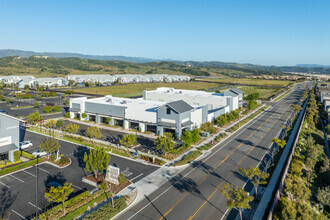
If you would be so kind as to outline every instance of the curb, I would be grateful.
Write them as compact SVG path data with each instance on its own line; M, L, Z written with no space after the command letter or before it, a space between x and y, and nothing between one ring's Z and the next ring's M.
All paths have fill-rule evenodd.
M70 161L70 163L62 167L59 166L48 161L43 162L53 166L58 168L61 169L68 167L70 164L71 166L72 160L68 157L67 157Z
M130 205L129 205L124 209L111 218L112 219L117 219L115 218L119 217L130 208L133 206L137 199L139 194L139 192L137 188L138 187L134 187L136 188L131 191L136 190L136 194L135 198L131 203Z

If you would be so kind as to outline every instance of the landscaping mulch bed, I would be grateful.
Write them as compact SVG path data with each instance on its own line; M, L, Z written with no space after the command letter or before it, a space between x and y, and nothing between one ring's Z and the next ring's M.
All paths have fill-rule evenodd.
M106 181L108 186L110 186L111 191L115 194L116 194L131 184L132 184L129 180L125 179L125 183L120 185L120 184L117 185ZM98 184L99 184L106 180L105 179L104 174L98 174L96 180L94 175L90 175L84 178L87 179Z
M63 164L61 164L50 159L46 158L45 157L44 161L47 161L55 165L60 167L64 167L68 165L70 162L70 160L69 157L67 163Z

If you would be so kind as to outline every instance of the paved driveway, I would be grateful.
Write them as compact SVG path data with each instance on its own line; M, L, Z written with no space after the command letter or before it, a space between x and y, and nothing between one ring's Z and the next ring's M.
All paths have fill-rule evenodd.
M1 177L0 178L0 209L2 217L7 217L10 212L10 219L18 219L29 218L34 215L36 209L40 211L49 208L52 204L46 201L44 197L45 187L48 182L73 183L74 193L78 194L86 190L92 190L94 187L87 184L81 181L84 176L89 174L82 169L84 165L83 160L84 153L88 151L88 148L62 141L60 141L61 147L60 152L68 156L72 161L71 165L66 168L61 169L48 164L42 164L38 166L38 204L36 204L36 167L34 166L16 173ZM119 167L129 180L130 179L133 183L139 180L157 169L157 167L143 164L112 155L111 158L110 164ZM38 134L32 133L27 131L25 135L25 140L31 140L34 146L26 151L30 152L35 151L39 145L46 137Z

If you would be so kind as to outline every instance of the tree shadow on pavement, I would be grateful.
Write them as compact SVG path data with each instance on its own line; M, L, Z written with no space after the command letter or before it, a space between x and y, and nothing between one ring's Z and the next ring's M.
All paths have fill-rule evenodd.
M66 179L63 174L64 173L59 172L55 174L48 174L46 180L44 182L45 186L46 186L51 183L53 182L57 183L61 185L64 185L65 181L66 183Z
M214 168L201 161L196 161L190 164L190 166L194 168L198 168L202 170L204 173L209 174L210 174L219 178L220 180L221 178L221 176L219 175L213 170Z
M5 217L8 213L7 212L9 208L13 203L16 200L17 196L16 194L12 194L12 192L7 188L2 188L0 191L0 205L1 219Z
M84 158L85 152L89 153L89 149L83 146L78 146L74 152L73 153L74 157L76 158L78 162L78 166L83 169L84 174L86 177L85 169L84 171L85 165Z

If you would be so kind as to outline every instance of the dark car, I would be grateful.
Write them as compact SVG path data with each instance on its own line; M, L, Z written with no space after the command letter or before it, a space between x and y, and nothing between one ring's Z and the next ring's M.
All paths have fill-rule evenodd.
M8 112L4 110L0 110L0 113L7 114L8 114Z

